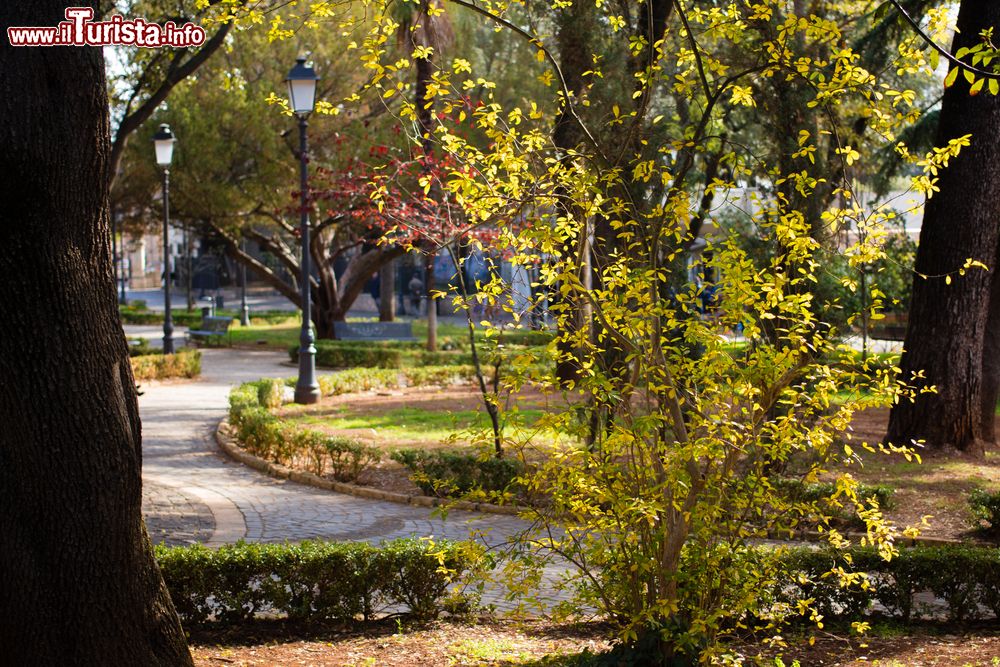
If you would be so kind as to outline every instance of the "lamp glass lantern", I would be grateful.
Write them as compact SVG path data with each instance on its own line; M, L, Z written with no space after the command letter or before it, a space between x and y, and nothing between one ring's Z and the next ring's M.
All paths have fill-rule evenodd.
M156 161L159 166L165 168L170 166L172 159L173 150L176 139L172 132L168 124L161 124L158 131L153 137L156 156Z
M301 116L311 113L314 109L316 88L319 78L311 64L307 63L306 57L299 57L295 65L289 72L286 78L288 88L290 105L294 113Z

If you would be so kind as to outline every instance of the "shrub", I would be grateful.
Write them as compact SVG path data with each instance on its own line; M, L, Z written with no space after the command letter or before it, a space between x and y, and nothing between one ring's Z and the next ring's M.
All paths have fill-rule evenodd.
M833 518L856 527L864 527L864 522L858 518L854 505L840 506L834 497L837 491L836 484L829 482L806 483L799 479L789 478L771 478L770 483L777 492L792 502L807 503L831 514ZM895 491L891 486L882 484L873 485L859 484L856 490L857 499L864 501L874 497L880 509L891 509L895 506L894 495Z
M333 478L339 481L350 482L355 481L363 470L381 461L381 451L377 448L349 438L330 436L315 430L301 429L293 433L294 448L297 453L308 457L310 470L317 475L323 475L328 466Z
M134 379L140 381L156 380L172 378L192 378L200 375L201 367L201 351L193 349L183 349L174 354L151 354L130 357Z
M145 338L136 338L134 339L128 339L128 346L129 356L132 357L142 356L156 354L162 354L162 349L154 348L151 346L149 340Z
M396 388L400 386L400 375L398 371L387 369L372 369L360 368L349 370L334 374L318 376L318 380L323 396L330 396L380 389Z
M391 453L391 458L414 472L413 479L425 494L446 497L457 497L475 490L490 492L502 492L512 490L518 477L524 473L524 467L519 461L511 459L483 458L474 454L440 450L430 451L414 449L400 449Z
M402 350L374 345L362 342L317 341L316 346L316 365L334 368L351 368L355 367L372 368L400 368L402 364ZM289 356L293 362L297 362L298 358L299 346L295 345L288 348Z
M329 466L332 477L340 481L353 481L367 468L381 461L381 450L347 438L328 436L318 431L296 428L283 422L269 411L268 407L279 407L285 384L279 380L265 379L244 384L232 390L229 397L229 419L236 432L236 438L245 449L256 456L284 464L290 464L297 458L307 459L310 471L322 476Z
M274 379L262 379L256 383L257 387L258 402L260 406L269 409L275 409L281 407L283 402L285 382Z
M322 340L316 342L316 363L320 366L335 368L381 368L394 369L414 367L452 365L472 365L472 352L460 351L428 351L417 348L415 344L397 341L352 341ZM287 349L292 362L297 362L299 347L296 343Z
M475 564L479 554L472 545L446 542L438 543L408 539L375 546L365 543L334 543L307 541L297 545L236 544L223 546L216 551L199 545L188 547L156 547L156 556L176 609L186 625L245 623L261 615L282 615L301 620L353 620L359 615L367 619L391 606L405 605L417 618L428 619L438 616L449 584Z
M990 492L980 489L975 489L970 494L968 501L974 517L973 527L984 533L994 535L1000 534L1000 491Z
M428 366L403 369L402 374L408 386L419 386L449 384L471 381L475 376L475 368L470 365L444 365L442 366Z
M781 558L787 576L778 583L778 597L786 601L812 599L814 608L826 618L839 618L853 621L878 611L908 622L918 616L934 617L940 614L940 610L919 607L916 602L917 594L929 592L944 603L949 621L958 623L982 617L984 607L1000 619L1000 553L997 549L959 545L905 548L890 560L883 559L874 548L858 547L839 553L803 548L789 550ZM867 573L867 586L859 576L855 585L845 587L839 578L828 574L837 566L849 571Z
M327 437L322 440L322 445L331 468L331 473L334 478L341 481L355 481L363 470L380 462L382 454L378 448L346 438L338 437Z
M421 386L435 384L443 384L470 379L475 375L471 366L431 366L420 368L406 368L401 370L389 369L355 368L332 374L319 376L318 380L323 396L329 396L373 390L394 389L403 386Z

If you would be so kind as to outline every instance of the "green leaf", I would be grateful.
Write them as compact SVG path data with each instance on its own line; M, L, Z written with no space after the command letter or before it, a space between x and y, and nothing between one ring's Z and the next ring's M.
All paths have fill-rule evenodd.
M875 22L880 22L884 20L887 16L889 11L892 7L892 2L886 1L877 8L874 13L873 17Z
M989 92L993 95L1000 94L1000 82L996 79L989 79Z
M945 80L944 85L947 88L952 86L955 82L958 74L959 68L955 67L950 70Z
M985 83L987 79L980 78L971 86L969 94L974 96L979 94Z

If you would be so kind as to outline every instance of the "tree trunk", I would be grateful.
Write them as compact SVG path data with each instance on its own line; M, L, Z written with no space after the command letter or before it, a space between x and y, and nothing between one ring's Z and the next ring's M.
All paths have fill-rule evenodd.
M429 351L437 351L437 310L436 301L433 294L434 290L434 277L435 255L429 252L425 257L425 283L427 310L427 338L426 349Z
M379 309L379 320L383 322L394 322L396 309L395 302L395 297L396 293L395 288L396 276L395 259L382 267L379 273L379 294L380 298Z
M1000 261L1000 244L998 246L991 270L992 275L989 311L987 317L982 349L982 383L980 401L980 420L981 438L988 443L996 443L995 423L997 403L1000 398L1000 271L997 266Z
M117 310L111 269L108 200L109 119L102 51L96 48L0 48L0 222L0 307L6 328L0 339L0 536L0 636L6 665L192 665L180 624L156 564L141 516L141 430L134 382ZM65 1L0 4L0 24L7 26L54 26L64 18Z
M586 84L584 73L592 68L592 46L596 16L594 6L584 2L578 2L558 12L558 26L557 41L560 58L560 67L567 86L574 96L580 96ZM565 334L574 335L589 326L588 314L582 299L555 289L549 309L558 315L560 337L557 341L556 377L564 387L579 381L581 370L580 354L576 344L561 337ZM553 129L553 142L564 160L570 159L569 152L577 149L583 138L582 131L568 104L579 104L579 99L565 102ZM585 239L569 239L560 250L564 261L575 262L574 270L578 270L582 280L585 270L584 265L590 254L589 245ZM556 205L559 216L568 218L572 216L580 217L581 212L572 208L569 197L558 197ZM586 235L587 224L580 219L581 234Z
M940 174L939 191L927 202L916 260L916 272L930 277L915 279L902 365L905 380L922 369L926 375L925 384L937 386L936 393L920 394L914 403L902 402L892 409L886 440L907 445L913 439L923 439L932 448L954 448L967 453L981 454L990 435L982 429L984 346L993 277L987 271L971 270L964 277L956 274L968 257L985 262L994 273L997 269L996 254L1000 233L1000 98L987 94L971 96L963 75L957 81L944 95L936 141L937 147L964 134L972 134L972 143ZM976 43L981 30L1000 23L1000 4L986 0L962 0L953 50ZM945 275L951 275L951 284L946 284Z

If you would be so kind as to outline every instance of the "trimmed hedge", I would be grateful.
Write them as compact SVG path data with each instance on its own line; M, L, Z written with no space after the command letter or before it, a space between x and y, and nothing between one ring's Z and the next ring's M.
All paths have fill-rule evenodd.
M139 325L162 324L164 319L164 312L149 310L145 301L141 300L133 300L127 305L119 305L119 312L122 323ZM296 315L294 311L272 310L263 310L259 311L251 311L251 324L278 324ZM202 321L201 304L193 310L189 311L184 308L174 308L171 312L173 322L178 325L187 326L199 325ZM231 317L235 320L240 319L240 313L232 309L218 309L215 314L220 317Z
M336 543L309 541L294 545L236 543L213 550L200 545L185 547L156 547L155 554L171 597L183 622L188 626L245 623L260 615L284 615L291 619L311 621L369 619L379 613L401 605L419 619L431 619L446 609L447 587L476 561L478 552L470 544L402 539L376 546L366 543Z
M441 450L399 449L390 454L391 458L405 466L414 474L412 478L425 494L443 497L460 497L472 491L498 492L513 491L517 478L525 472L523 464L519 461L512 459L483 458L473 454Z
M430 351L417 349L405 342L385 341L374 341L370 342L352 341L320 340L315 343L317 365L332 368L376 368L399 369L406 367L449 365L469 365L473 364L471 352L462 351ZM294 363L298 362L299 344L288 347L289 359Z
M805 483L799 479L789 478L771 478L771 483L774 488L786 496L789 500L812 503L826 501L833 497L836 492L836 485L831 482L825 482ZM857 494L859 499L875 498L880 508L885 509L891 509L895 506L894 495L895 491L891 486L882 484L873 485L859 484L857 488Z
M357 368L344 371L334 374L319 376L318 380L323 395L329 396L383 389L394 389L409 386L419 386L445 384L464 381L470 381L476 376L473 366L430 366L417 368L393 369L379 369Z
M945 546L923 546L900 549L898 555L886 562L873 548L857 547L842 553L802 548L790 550L782 559L792 576L780 585L777 597L791 604L800 599L813 599L815 608L826 618L858 619L877 614L907 622L921 618L939 618L943 612L950 622L958 623L983 618L990 613L1000 619L1000 549L969 546L949 545ZM867 572L869 589L864 591L861 586L843 587L837 577L826 575L836 566L851 572ZM916 596L927 591L944 603L944 609L935 609L919 602Z
M991 492L981 489L974 489L968 498L969 506L974 518L973 527L982 533L988 535L1000 535L1000 491Z
M165 355L160 353L137 356L130 356L134 379L138 381L142 380L146 381L173 378L194 378L201 374L201 352L196 349L188 349L184 348L174 354Z
M363 367L368 368L388 368L397 369L403 366L403 353L400 349L382 346L376 346L358 342L319 341L315 344L316 350L316 365L334 368ZM298 361L299 345L293 345L288 348L290 358L293 363Z
M381 460L381 450L352 439L330 436L315 430L297 428L283 422L268 410L281 406L285 383L278 380L264 379L239 386L230 393L229 419L242 446L256 456L287 465L297 458L306 459L310 471L322 476L329 469L331 476L339 481L350 482L356 480L360 473Z

